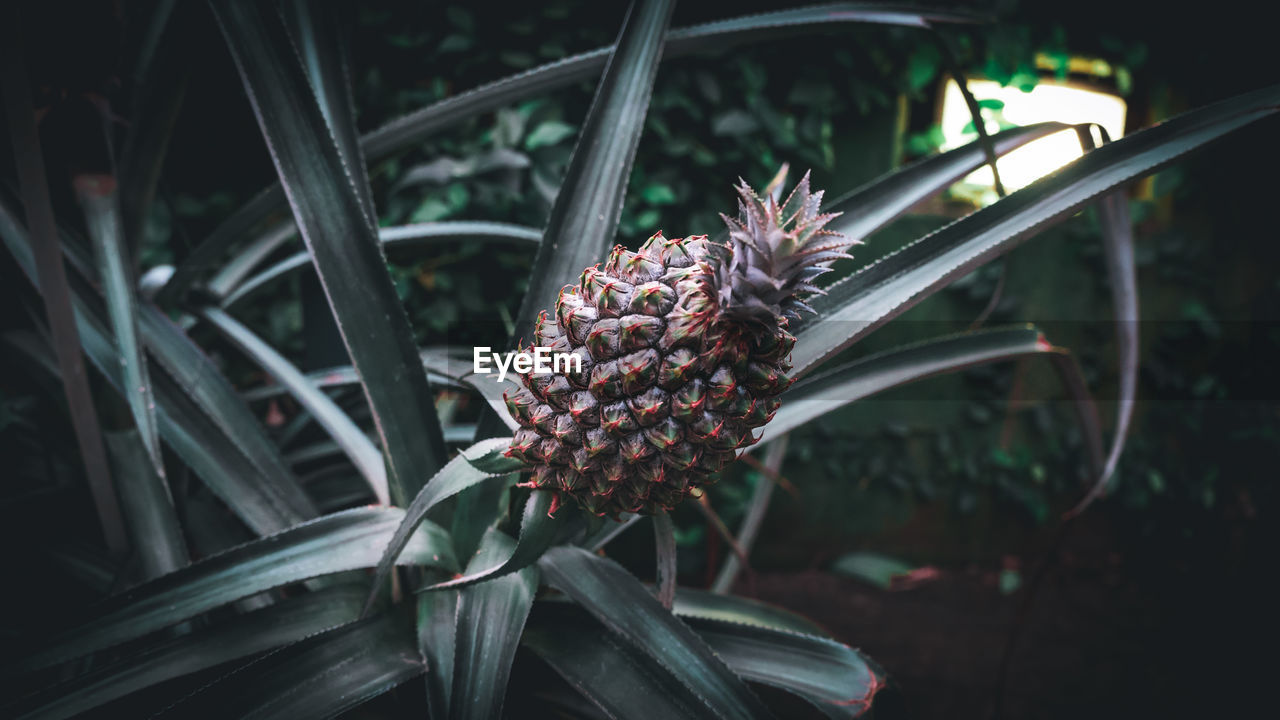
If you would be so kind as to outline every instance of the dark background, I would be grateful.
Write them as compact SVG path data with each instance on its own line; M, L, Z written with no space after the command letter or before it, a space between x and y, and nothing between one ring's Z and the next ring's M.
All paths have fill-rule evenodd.
M1034 361L992 366L925 382L858 403L794 433L784 472L798 492L778 492L752 563L736 589L801 611L879 661L895 680L899 703L917 717L1162 717L1256 715L1270 683L1270 634L1280 401L1275 359L1280 348L1280 246L1274 218L1280 123L1273 118L1247 128L1132 188L1142 309L1140 401L1112 494L1073 523L1060 518L1082 496L1081 443L1052 375ZM661 226L669 235L713 232L737 177L763 184L785 160L837 195L929 150L942 62L930 36L908 28L849 26L663 64L623 214L620 241L635 245ZM1036 81L1035 55L1100 57L1128 72L1129 130L1280 80L1271 21L1245 2L1203 4L1006 2L973 5L998 19L988 26L945 28L966 70L1016 84ZM612 41L622 16L621 4L573 2L503 6L366 3L352 13L353 82L362 130L466 88ZM491 219L540 226L593 89L587 83L464 124L370 170L383 225L438 219ZM850 357L970 326L1006 272L1004 289L987 326L1032 320L1056 343L1076 352L1109 424L1117 379L1111 310L1094 218L1087 211L931 299L850 352ZM177 259L275 175L213 17L202 3L179 3L188 80L155 211L146 226L140 270ZM0 513L15 596L3 624L57 621L84 604L50 566L12 548L97 542L88 495L75 477L74 445L58 394L43 390L6 357L0 379L0 446L7 468ZM505 334L500 316L515 312L532 254L515 247L459 247L443 254L393 254L393 274L422 344L498 345ZM121 136L130 118L131 76L149 4L56 2L31 6L29 64L46 101L89 91L115 109ZM342 360L308 281L279 284L240 310L253 328L309 370ZM725 552L699 514L685 507L679 515L682 582L706 584ZM969 210L961 202L933 202L868 240L846 272ZM926 571L887 590L831 571L834 560L857 550L874 550ZM410 171L446 156L460 163L514 154L528 163L434 182L405 183ZM711 493L713 505L734 526L759 475L739 462ZM775 3L687 3L677 8L673 27L778 7ZM211 334L197 327L194 334L244 386L263 379ZM4 328L25 327L11 260L0 260ZM75 145L55 117L41 128L54 179ZM640 531L614 551L644 573L651 541Z

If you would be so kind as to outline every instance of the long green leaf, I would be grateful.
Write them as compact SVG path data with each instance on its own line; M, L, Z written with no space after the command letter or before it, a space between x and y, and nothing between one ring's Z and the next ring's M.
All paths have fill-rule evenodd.
M430 479L406 509L402 522L387 543L376 571L365 611L369 612L392 569L395 559L402 555L402 550L430 510L441 502L486 479L515 470L518 466L483 469L486 463L500 463L503 459L502 454L510 444L510 438L496 438L480 442L455 457L438 473Z
M462 576L426 586L422 591L432 592L449 588L457 588L472 585L518 571L533 564L554 543L563 524L564 513L554 517L548 515L553 499L553 493L542 491L534 491L527 502L523 513L519 539L511 547L508 554L489 552L491 563L483 565L472 562Z
M460 361L447 354L447 350L437 347L426 347L419 352L427 372L429 381L433 384L460 390L465 385L458 378L465 376L467 371L458 368ZM305 377L308 383L317 388L335 388L359 383L359 378L353 367L346 365L306 373ZM255 402L277 397L288 392L287 388L278 383L254 387L242 393L243 399L247 402Z
M838 642L822 637L706 619L690 619L690 625L725 663L743 679L783 689L803 697L832 718L855 718L869 710L875 695L884 687L885 679L858 651Z
M134 92L118 169L121 213L129 255L135 261L159 182L170 140L184 101L191 70L191 58L195 47L190 34L195 25L195 13L190 10L191 3L183 3L180 8L174 0L162 0L151 15L142 51L134 70L131 86Z
M346 168L299 65L290 51L280 19L257 2L214 2L214 10L231 50L302 234L307 245L354 366L358 370L391 470L389 480L393 502L405 503L445 462L444 444L432 396L415 347L410 327L395 291L370 218L365 217L351 175Z
M644 652L696 690L707 707L720 716L727 718L748 718L771 717L768 709L689 627L663 608L641 583L614 562L577 547L560 546L551 549L541 557L539 565L548 582L582 606L630 645Z
M884 684L883 676L861 653L816 631L783 628L696 616L687 618L688 624L728 667L744 680L780 688L806 699L830 718L852 718L863 714ZM708 709L690 705L687 687L672 683L663 668L626 645L577 608L561 601L544 601L536 604L523 642L611 716L624 718L667 717L666 711L678 717L697 716ZM590 671L593 666L608 667L603 673ZM652 697L671 694L674 700ZM739 599L710 596L721 601ZM682 587L680 596L690 591Z
M341 627L292 645L245 666L163 711L157 718L252 718L259 720L333 717L424 673L424 664L416 648L412 630L401 617L381 616Z
M170 491L165 479L155 473L148 459L148 454L136 429L105 433L105 439L115 475L120 479L120 500L131 542L139 562L142 578L149 580L177 570L189 563L189 557Z
M417 607L417 623L418 647L427 665L426 675L427 697L430 718L447 718L451 702L460 592L454 589L418 594Z
M34 242L34 264L64 391L90 491L107 546L117 555L122 555L128 546L115 491L109 471L99 423L84 365L73 305L47 182L41 146L25 63L25 49L19 5L5 7L0 19L0 80L16 169L27 219Z
M681 617L706 619L812 635L826 636L825 632L810 620L793 612L753 599L729 595L719 594L696 588L681 587L672 611Z
M175 324L152 305L141 305L139 315L141 331L154 361L172 376L179 390L219 435L224 436L253 466L253 475L260 476L263 487L250 495L267 493L281 509L280 513L285 519L285 523L264 528L249 524L261 533L282 529L301 519L315 517L317 511L303 492L259 420L252 413L210 358ZM233 508L239 502L237 498L219 493Z
M538 568L529 566L507 575L461 589L458 607L453 678L449 717L460 720L500 718L510 669L538 584ZM476 574L518 551L511 539L497 529L491 529L482 540L478 551L466 568L466 574Z
M541 241L542 232L538 229L505 223L478 221L444 221L383 228L378 229L379 241L386 247L432 247L461 240L488 241L512 241L535 244ZM233 288L222 300L223 307L227 309L265 286L309 266L311 262L308 253L298 253L274 264L240 283L233 277L225 282ZM211 289L216 298L220 289L211 285Z
M365 591L363 586L341 585L287 600L276 605L225 621L178 638L165 638L130 651L124 656L99 669L59 684L21 702L19 706L31 708L17 716L25 719L53 720L72 716L165 681L288 644L356 620Z
M1103 468L1102 435L1095 404L1077 366L1067 351L1052 345L1032 326L983 330L937 338L875 354L802 381L786 392L782 405L762 433L762 443L776 438L839 407L888 389L936 375L953 372L977 365L1035 355L1047 355L1071 399L1084 436L1092 477L1098 478Z
M1132 225L1127 194L1124 190L1117 190L1102 198L1096 205L1114 308L1120 372L1119 393L1113 439L1102 471L1091 490L1071 513L1078 513L1106 491L1124 447L1136 400L1139 353L1139 320L1138 295ZM1096 149L1090 127L1081 127L1077 131L1084 150L1089 151ZM1106 130L1098 126L1103 142L1110 142Z
M261 535L277 532L316 515L315 507L296 483L283 460L255 418L208 358L175 326L151 307L141 306L141 331L161 371L152 374L161 436L198 475L249 527ZM125 379L100 300L82 279L72 276L77 327L87 355L111 385L123 396ZM25 273L35 283L34 258L25 233L5 203L0 202L0 236Z
M942 191L986 162L986 155L980 142L976 141L955 149L925 158L881 176L831 202L827 211L843 213L827 226L856 240L863 239L880 229L918 203ZM1004 130L991 137L993 153L999 157L1049 134L1070 130L1072 126L1054 122L1046 122Z
M151 463L160 478L164 475L152 388L143 347L139 341L137 302L130 270L132 264L123 233L123 224L115 178L109 176L97 175L83 175L75 178L75 190L86 217L86 222L97 262L113 333L124 369L125 381L125 397Z
M1280 86L1273 86L1193 111L1100 147L1056 172L880 260L827 289L829 293L810 302L819 315L800 326L792 359L796 374L802 374L978 266L1015 246L1018 242L1049 225L1062 220L1112 190L1156 170L1226 134L1274 113L1280 106Z
M574 688L611 718L618 720L718 720L723 717L706 705L690 682L624 640L578 609L561 602L538 602L530 618L522 642L548 664Z
M614 47L603 47L507 77L442 101L389 122L365 135L362 141L370 160L375 162L417 144L430 135L463 119L544 94L553 90L597 77L606 64ZM667 36L662 54L667 58L724 49L748 40L782 37L830 28L836 23L848 22L928 27L931 23L976 22L983 18L974 14L940 9L870 3L830 3L800 8L750 15L672 30Z
M510 76L443 100L385 124L360 138L369 162L377 162L422 142L427 137L462 120L600 76L614 48L603 47ZM864 23L927 27L934 23L970 23L984 20L980 15L935 8L844 2L756 14L672 30L667 35L663 56L669 58L718 50L755 39L794 35L833 27L837 23ZM278 183L263 191L223 223L181 263L156 300L164 306L176 301L205 271L216 266L232 245L247 235L287 201Z
M1037 328L1028 326L990 329L935 338L875 354L798 382L783 395L782 403L774 417L764 428L761 442L767 442L845 405L888 389L940 374L959 371L972 366L1054 351Z
M377 221L355 119L355 103L350 84L350 60L342 29L353 25L353 18L343 16L348 8L340 7L335 0L289 0L280 7L289 32L325 121L329 127L345 169L351 174L358 199L370 225L376 227Z
M380 504L390 504L385 466L382 455L365 434L330 397L317 388L292 364L247 328L218 308L208 307L199 311L199 315L220 331L225 337L286 388L317 421L343 450L369 485Z
M23 669L32 670L51 665L130 640L190 618L217 607L263 591L323 575L373 566L405 514L398 508L367 507L331 514L267 538L256 540L140 586L105 602L90 620L51 639L23 662ZM457 567L446 531L425 521L397 557L397 562L453 569Z
M674 5L674 0L638 0L628 13L589 110L548 221L534 261L528 289L516 318L512 342L532 336L533 326L539 312L552 307L561 288L585 268L601 260L614 237L663 47L663 40Z

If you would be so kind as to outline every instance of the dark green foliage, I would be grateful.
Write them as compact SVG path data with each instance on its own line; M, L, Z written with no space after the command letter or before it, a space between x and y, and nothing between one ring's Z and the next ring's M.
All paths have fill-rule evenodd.
M907 213L977 167L1065 124L1004 129L989 140L934 156L927 127L905 145L919 160L904 167L899 102L924 101L948 59L931 28L982 18L919 8L840 3L709 22L708 9L641 0L632 8L555 2L488 18L476 7L358 7L332 2L213 0L212 8L165 1L126 10L141 32L125 83L134 116L120 138L119 187L82 184L77 208L69 179L38 168L16 22L8 24L4 91L18 174L1 178L0 225L15 331L4 334L5 360L37 385L0 398L0 443L21 478L49 478L35 493L78 498L87 479L95 502L62 503L51 529L23 542L88 538L112 551L32 548L24 553L70 570L15 584L15 594L50 604L51 627L17 614L6 629L3 715L49 717L118 710L169 717L329 717L353 708L386 717L484 718L537 716L552 705L578 717L788 717L795 707L826 717L857 717L872 707L887 678L870 660L805 619L761 603L676 585L675 563L702 527L684 521L693 501L658 519L655 587L640 582L653 566L600 556L637 518L595 519L517 484L525 465L504 456L502 385L471 372L469 347L528 337L533 314L615 243L634 246L661 226L672 236L716 230L715 210L730 211L732 180L771 178L783 161L814 168L814 186L831 188L832 229L876 241L875 262L831 285L799 324L793 365L812 374L785 393L764 441L793 432L787 468L827 481L806 489L811 514L825 513L822 492L873 482L909 496L911 462L954 482L955 504L995 483L1043 522L1051 508L1025 475L1059 493L1112 476L1125 441L1137 386L1137 268L1159 265L1134 249L1125 185L1277 110L1280 90L1270 87L1202 108L1097 148L1088 128L1076 128L1089 152L1069 167L937 231ZM1104 267L1121 333L1083 337L1082 365L1027 324L926 339L896 316L930 319L941 301L985 302L997 281L987 262L1088 205L1099 206L1097 229L1070 222L1052 232L1073 239L1069 266ZM1010 386L1003 364L1048 357L1077 416L1073 424L1039 406L1036 437L1051 459L956 429L927 434L856 402L928 378L974 398L953 425L988 428ZM206 90L192 56L223 48L222 91L207 90L228 118L217 148L244 177L172 167L164 158L191 120L179 111ZM1066 42L982 25L950 36L962 61L1014 86L1031 82L1035 48L1062 66ZM1186 301L1187 334L1157 338L1157 365L1225 331L1205 305ZM1120 366L1110 455L1090 393L1113 354ZM176 259L176 271L157 295L135 290L134 273ZM1144 479L1134 503L1174 491L1154 465L1124 472ZM298 362L313 339L335 337L333 368ZM856 412L876 414L877 453L855 432ZM853 344L877 350L845 365L821 366ZM730 480L719 497L740 511L750 489ZM1210 400L1220 381L1207 371L1190 391ZM75 364L82 351L95 369L92 388ZM1216 487L1209 481L1188 491L1212 505ZM894 508L873 503L865 513L885 520ZM751 493L760 517L770 492ZM58 438L70 415L76 438ZM830 52L795 53L798 42ZM1160 193L1178 178L1162 171Z

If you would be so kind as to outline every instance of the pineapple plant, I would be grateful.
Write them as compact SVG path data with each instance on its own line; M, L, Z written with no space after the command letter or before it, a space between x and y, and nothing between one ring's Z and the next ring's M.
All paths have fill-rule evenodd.
M1051 122L1012 130L895 171L822 209L806 178L782 201L779 180L758 194L742 183L727 238L654 236L636 251L611 247L654 77L663 60L746 38L858 22L916 27L976 19L947 11L840 2L670 29L672 1L643 0L627 13L616 43L448 96L361 135L356 128L341 18L329 3L213 0L211 20L200 3L157 3L138 72L137 103L117 169L107 160L75 184L80 205L53 208L39 143L111 144L100 126L75 137L37 135L43 96L29 92L21 18L0 17L4 103L18 171L0 191L0 237L16 271L4 279L30 313L28 332L3 337L31 374L64 389L103 538L89 551L57 558L85 601L71 622L6 628L3 716L330 717L382 695L373 716L456 718L502 718L509 685L522 702L508 714L537 717L772 717L780 694L824 717L857 717L871 709L886 676L869 658L797 615L729 594L675 586L672 507L707 485L735 456L872 392L982 362L1062 353L1032 327L1007 328L943 338L828 369L821 364L919 301L1046 226L1096 202L1108 218L1103 239L1118 295L1131 296L1133 273L1122 187L1189 151L1277 111L1280 89L1268 88L1189 113L1089 152L1071 165L828 286L815 280L852 245L997 155L1067 126ZM366 166L393 158L446 126L597 76L596 96L544 227L443 220L380 228ZM279 179L189 249L154 293L136 291L133 254L164 163L163 125L178 118L184 79L172 75L166 52L184 47L184 32L222 32ZM524 306L515 324L533 343L582 357L578 374L531 376L506 392L442 359L449 349L416 345L382 251L398 239L496 237L538 244ZM351 364L307 374L233 315L239 293L303 269L316 274ZM643 515L653 515L659 570L653 590L603 551ZM200 343L199 328L218 335L273 382L236 388ZM487 415L476 426L452 421L441 398L462 394L484 398ZM317 457L358 484L334 493L302 469ZM300 409L281 426L258 403L287 393ZM1108 468L1120 452L1132 384L1122 400ZM318 448L293 442L308 425L327 440ZM89 359L99 392L92 396L75 361ZM111 418L106 452L93 418ZM94 534L77 515L65 523L83 538ZM64 586L40 580L30 594ZM354 404L334 389L359 388ZM106 108L110 93L82 104ZM559 285L586 265L578 284ZM1097 479L1106 480L1096 442Z
M823 228L839 214L820 214L823 191L811 192L808 173L782 204L769 192L763 198L744 182L739 185L739 217L723 216L730 234L722 246L704 235L668 240L659 230L635 252L616 245L605 263L585 269L578 284L564 286L553 311L539 313L533 345L580 358L574 372L550 374L521 373L524 388L505 394L506 406L521 426L506 454L532 465L532 478L523 486L552 492L552 513L564 494L596 515L670 510L760 438L752 432L770 421L788 384L789 357L796 338L787 329L807 307L802 298L821 291L811 282L847 251L852 241Z

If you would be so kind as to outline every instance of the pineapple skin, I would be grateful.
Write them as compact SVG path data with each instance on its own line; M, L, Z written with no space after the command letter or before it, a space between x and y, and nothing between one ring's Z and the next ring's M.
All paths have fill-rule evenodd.
M615 516L623 511L648 514L673 508L760 438L751 431L769 422L779 405L778 395L788 386L789 356L795 341L782 317L766 333L727 321L717 311L713 261L706 235L667 240L659 231L636 252L615 246L605 265L586 268L577 284L564 286L552 315L543 310L538 320L533 346L581 357L580 372L520 375L524 387L505 396L508 410L520 425L507 454L528 463L534 472L525 486L556 492L551 512L568 497L593 514Z

